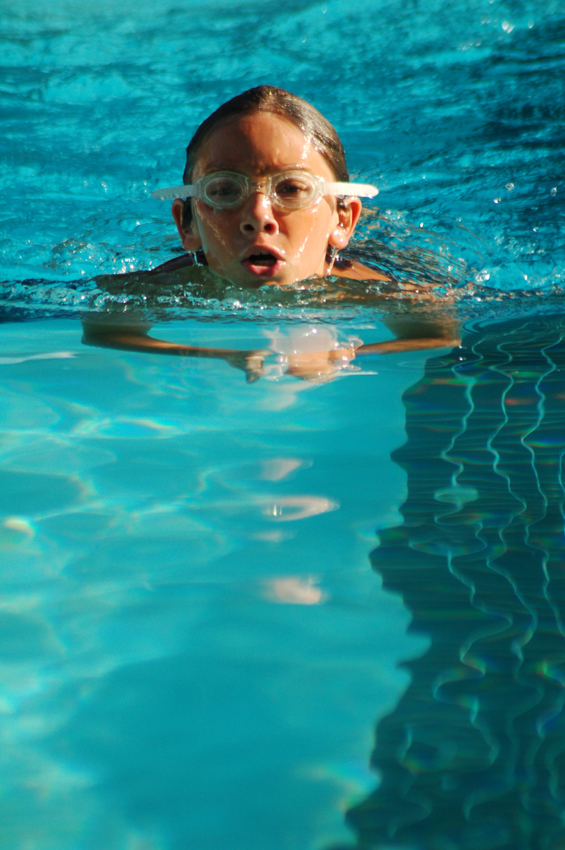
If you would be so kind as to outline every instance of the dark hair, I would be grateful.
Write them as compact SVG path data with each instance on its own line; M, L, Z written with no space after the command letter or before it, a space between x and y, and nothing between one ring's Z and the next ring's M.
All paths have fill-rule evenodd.
M199 125L186 150L187 158L183 178L184 184L190 184L194 167L203 144L214 130L222 123L234 117L246 115L261 111L270 112L285 118L301 130L312 142L314 147L326 160L332 169L338 181L349 182L349 176L343 146L332 124L314 107L305 100L282 89L266 85L262 85L248 90L234 97L222 105ZM192 220L192 210L190 198L184 204L182 221L184 227L189 227Z

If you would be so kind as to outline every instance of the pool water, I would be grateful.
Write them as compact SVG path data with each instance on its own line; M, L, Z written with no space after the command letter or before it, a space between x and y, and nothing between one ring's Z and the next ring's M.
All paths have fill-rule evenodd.
M380 544L370 558L386 590L399 592L413 615L411 628L429 636L432 644L424 655L407 663L412 682L393 711L378 724L372 764L382 775L381 786L347 814L363 846L381 846L382 837L393 834L398 846L452 847L558 848L563 844L564 750L563 608L564 604L563 459L565 452L563 421L564 320L563 316L529 317L468 330L463 346L455 354L429 359L423 378L405 393L407 443L392 455L408 474L408 496L402 507L403 524L380 532Z
M83 347L74 320L50 320L6 325L2 345L4 385L2 492L3 608L0 637L3 654L3 739L5 748L4 846L71 847L313 847L346 835L342 811L376 783L367 766L373 720L392 707L409 681L397 662L423 651L427 640L406 635L409 616L399 597L384 591L368 566L376 526L392 525L405 489L404 475L389 459L403 429L402 392L422 373L424 357L415 353L387 359L378 374L356 373L323 385L263 380L247 385L242 373L216 361L155 358ZM169 339L188 333L202 345L218 339L218 328L179 321L167 327ZM377 417L367 405L367 394L378 401L384 390L395 398ZM222 345L242 343L238 327L221 333Z
M407 850L558 850L564 842L563 507L563 373L565 20L561 0L418 2L291 2L277 8L257 3L100 2L88 10L76 1L13 0L2 13L2 191L0 562L2 593L0 608L0 847L10 850L334 850L353 847ZM389 339L386 318L416 309L400 290L387 295L333 282L312 291L246 293L232 288L208 300L193 286L156 292L125 276L123 285L99 285L93 277L154 267L179 249L167 206L150 199L152 189L179 183L185 146L196 125L227 97L262 81L283 86L314 102L339 129L353 177L380 186L360 226L355 251L398 277L425 280L442 309L462 324L462 347L359 359L322 382L282 375L278 355L318 334L336 345ZM244 372L223 361L166 357L90 347L82 343L81 316L139 314L148 315L154 336L199 346L273 349L260 381L246 382Z

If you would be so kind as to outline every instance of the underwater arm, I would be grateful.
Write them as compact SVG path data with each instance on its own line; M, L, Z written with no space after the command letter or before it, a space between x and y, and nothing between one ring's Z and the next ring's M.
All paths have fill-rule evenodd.
M381 354L432 349L451 347L457 347L460 343L460 339L456 337L451 339L446 337L439 337L435 338L429 337L430 338L410 339L399 339L378 343L374 343L360 346L355 352L356 356L360 356L374 354Z
M461 342L458 324L451 316L403 316L387 317L382 321L396 335L396 339L380 342L361 345L355 351L356 356L434 349L459 346Z
M262 350L244 350L211 348L170 342L149 336L150 325L141 323L104 323L97 321L83 320L83 335L82 340L84 344L99 347L136 352L173 355L185 357L195 357L224 360L234 367L245 371L248 382L252 382L261 377L264 357L271 352Z
M83 322L83 343L87 345L137 352L147 352L183 356L218 358L223 358L228 354L236 353L231 350L206 348L174 343L148 336L149 326L112 324L111 326L94 323Z

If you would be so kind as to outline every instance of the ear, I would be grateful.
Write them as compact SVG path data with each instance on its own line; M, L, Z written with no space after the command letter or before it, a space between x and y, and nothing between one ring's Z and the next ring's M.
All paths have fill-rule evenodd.
M362 203L358 197L352 196L344 199L344 204L339 206L337 211L339 219L337 225L329 236L328 243L339 250L346 247L353 233L362 209Z
M193 219L191 226L185 228L182 221L184 204L182 199L178 198L173 201L171 210L181 241L183 248L187 251L192 252L201 247L201 240Z

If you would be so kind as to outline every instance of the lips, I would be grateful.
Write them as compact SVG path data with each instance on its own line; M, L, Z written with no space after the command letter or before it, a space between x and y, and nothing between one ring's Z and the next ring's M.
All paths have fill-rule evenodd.
M282 255L277 251L267 247L257 246L252 246L246 253L241 262L242 266L251 274L258 277L271 277L281 269L284 263Z

